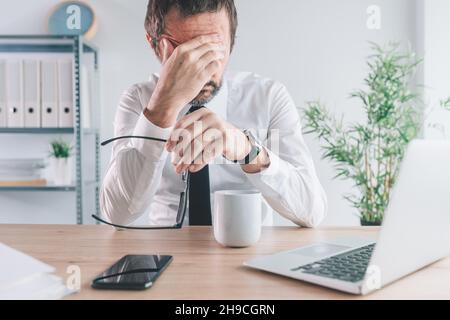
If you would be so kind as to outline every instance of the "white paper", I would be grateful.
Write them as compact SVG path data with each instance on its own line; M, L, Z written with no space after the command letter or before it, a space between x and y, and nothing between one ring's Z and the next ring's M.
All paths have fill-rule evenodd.
M3 288L0 288L0 300L32 300L30 299L36 300L59 299L72 292L63 283L62 279L51 274L42 273L40 274L36 274L28 278L18 281Z
M7 286L7 285L31 276L37 274L54 272L54 268L34 258L0 243L0 289Z
M62 279L52 274L54 268L36 259L5 245L0 243L0 300L27 299L27 300L60 299L69 294L76 292L75 290L69 290L65 285Z

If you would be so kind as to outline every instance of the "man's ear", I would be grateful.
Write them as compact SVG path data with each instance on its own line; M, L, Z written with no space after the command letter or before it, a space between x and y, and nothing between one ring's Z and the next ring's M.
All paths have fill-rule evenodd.
M161 62L162 60L162 56L160 52L161 52L158 45L160 43L153 40L155 39L147 33L146 32L146 37L147 41L151 47L154 51L157 57Z

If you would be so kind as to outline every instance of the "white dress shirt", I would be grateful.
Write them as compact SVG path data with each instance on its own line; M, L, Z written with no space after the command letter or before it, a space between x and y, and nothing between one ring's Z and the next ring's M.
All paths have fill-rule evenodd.
M326 195L317 177L310 153L304 141L299 116L293 101L284 85L251 73L226 73L220 93L206 106L226 121L241 129L250 129L267 151L270 159L269 167L258 173L249 174L244 172L239 164L221 160L209 165L211 193L218 190L231 189L256 189L260 191L264 199L265 224L271 224L272 211L267 205L284 217L301 226L316 227L326 215L327 207ZM169 154L164 148L164 143L139 139L117 140L113 146L111 161L102 185L100 200L102 213L113 223L127 225L132 223L144 214L148 214L150 225L170 225L175 223L180 194L183 190L183 185L180 175L176 174ZM149 136L165 139L169 137L172 128L161 128L151 123L143 114L158 80L158 74L153 74L147 82L134 85L122 95L114 122L114 136L130 135ZM185 106L177 118L185 115L190 106Z

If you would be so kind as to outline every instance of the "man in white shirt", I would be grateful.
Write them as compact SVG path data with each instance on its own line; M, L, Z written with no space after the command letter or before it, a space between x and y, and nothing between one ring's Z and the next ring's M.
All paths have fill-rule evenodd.
M140 139L117 140L113 146L112 159L102 186L100 201L103 214L114 224L128 225L147 212L151 225L169 225L175 223L180 192L184 191L180 173L189 171L192 182L189 203L189 223L196 225L211 224L210 196L215 190L232 189L258 189L269 206L281 215L300 226L315 227L324 219L327 209L326 196L316 174L310 153L303 139L299 116L293 101L285 87L278 82L250 73L235 73L225 72L234 41L237 25L237 15L233 0L150 0L145 24L148 41L162 64L161 73L152 75L148 81L133 86L124 93L120 101L114 124L116 137L130 135L155 137L168 142L151 141Z

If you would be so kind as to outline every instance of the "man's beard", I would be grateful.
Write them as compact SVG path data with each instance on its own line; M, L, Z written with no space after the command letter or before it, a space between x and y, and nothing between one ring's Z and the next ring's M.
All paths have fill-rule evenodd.
M199 107L203 106L211 101L219 92L222 86L222 84L221 83L217 83L213 81L209 81L204 87L197 97L192 100L190 104L191 104L191 106Z

